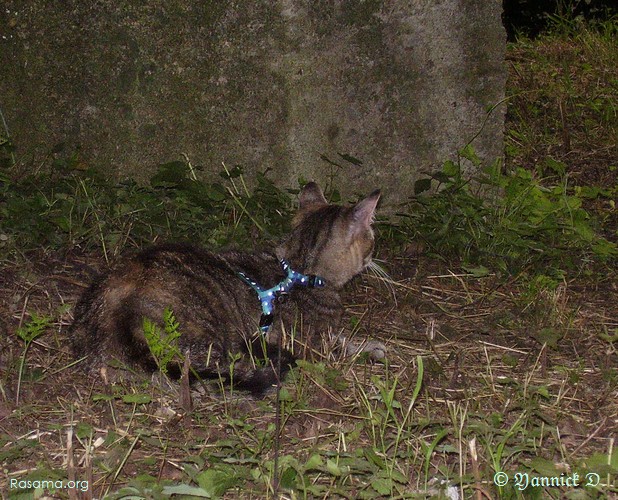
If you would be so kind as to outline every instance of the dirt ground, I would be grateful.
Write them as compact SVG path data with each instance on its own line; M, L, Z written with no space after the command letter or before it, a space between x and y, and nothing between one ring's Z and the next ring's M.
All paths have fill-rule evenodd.
M451 273L426 257L390 257L391 284L366 274L356 279L347 291L348 316L358 338L379 338L387 344L389 364L351 364L325 356L352 383L340 391L315 379L318 390L309 393L312 407L292 414L284 424L280 454L295 454L299 441L328 448L333 425L345 427L359 419L358 387L368 387L387 370L399 383L396 392L402 402L412 392L417 374L416 355L424 358L423 388L412 418L419 420L419 440L425 428L453 425L454 412L461 412L461 436L483 435L480 424L489 427L484 435L499 435L526 415L525 427L541 431L538 454L551 461L568 463L608 452L618 434L618 356L615 338L618 327L618 282L616 272L595 284L580 279L566 280L553 289L526 290L490 275L482 278ZM86 477L93 487L84 498L101 498L144 472L160 479L188 481L180 464L192 442L212 443L230 434L229 417L235 414L253 415L260 429L274 422L272 396L260 402L244 397L228 401L207 394L195 397L193 412L184 412L178 401L166 399L157 388L145 388L154 397L144 404L130 404L116 397L100 397L118 391L72 367L66 334L75 300L94 275L106 266L99 255L40 253L29 255L26 262L0 271L0 457L0 490L7 496L11 479L33 476L38 470L50 477ZM28 349L22 384L17 393L18 369L25 344L15 333L34 313L52 318L51 326ZM436 453L431 459L432 471L444 466L457 470L457 462L450 453ZM419 491L419 476L411 462L409 491ZM528 449L510 458L514 467L535 455ZM490 468L490 451L478 458L481 467ZM141 432L139 447L132 441L137 429L149 429L148 436ZM481 489L491 492L493 486L483 479ZM88 452L84 443L86 433L91 444ZM126 393L136 392L135 387L123 387ZM80 425L88 431L79 436ZM360 441L371 439L361 433Z

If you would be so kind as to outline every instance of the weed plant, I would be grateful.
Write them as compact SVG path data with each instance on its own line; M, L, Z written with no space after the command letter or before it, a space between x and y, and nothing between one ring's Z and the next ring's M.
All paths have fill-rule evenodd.
M180 364L182 363L182 356L177 345L178 338L181 336L180 325L176 319L171 309L165 308L163 315L163 332L156 324L145 316L143 320L143 329L145 340L161 374L166 376L168 373L169 364L173 361Z
M44 316L33 314L30 320L24 325L17 329L17 336L24 342L24 346L19 365L17 386L16 393L16 404L19 404L21 384L24 371L26 358L29 348L34 340L41 336L50 325L51 321L51 318Z
M291 191L282 191L264 174L256 175L254 191L248 190L241 167L222 170L223 183L198 181L189 162L173 162L161 165L146 187L131 181L112 183L90 169L84 172L74 169L73 160L54 161L50 173L32 175L12 181L6 168L0 178L1 250L4 255L41 247L101 249L106 257L115 256L128 246L139 246L158 240L194 239L209 247L217 248L231 244L251 247L257 239L276 239L288 231L292 208ZM596 222L582 206L586 193L570 188L566 174L548 181L521 167L504 173L498 162L483 169L473 150L468 147L460 153L482 172L473 181L464 176L459 162L446 161L442 169L416 181L414 189L415 194L405 213L400 213L400 225L390 226L393 232L386 237L398 235L408 241L424 241L432 254L447 261L458 260L467 268L512 273L549 267L558 271L576 268L581 262L616 258L616 244L598 235Z
M529 170L517 168L510 172L504 173L499 162L484 168L473 150L469 147L460 152L460 157L472 162L482 173L472 179L463 176L460 162L447 161L442 169L416 181L414 189L415 193L408 211L400 215L403 221L402 227L413 241L424 241L433 255L447 261L459 260L464 267L480 275L492 270L511 275L524 271L535 273L542 269L553 269L556 274L575 269L587 260L607 261L616 258L618 251L617 244L598 235L596 222L582 206L582 198L578 191L569 189L567 175L557 178L555 183L539 179ZM432 187L436 190L429 194Z
M536 179L555 184L561 183L574 195L581 199L584 208L595 215L604 225L604 236L616 242L618 227L616 200L618 189L618 49L618 20L615 18L589 25L578 18L554 17L550 31L533 40L522 39L508 47L509 77L507 87L508 102L506 140L506 166L511 171L524 166Z
M266 173L259 173L255 178L255 187L250 193L244 182L241 167L221 171L223 182L201 182L195 176L195 171L189 162L176 161L161 165L151 179L149 185L141 185L131 180L114 183L92 169L81 170L77 155L53 160L48 171L32 173L16 179L10 166L0 169L0 252L4 255L45 247L53 249L78 247L85 250L100 249L108 259L128 247L139 246L159 240L189 240L216 248L232 243L251 248L257 235L267 239L281 236L288 228L292 203L289 194L277 188L268 178Z

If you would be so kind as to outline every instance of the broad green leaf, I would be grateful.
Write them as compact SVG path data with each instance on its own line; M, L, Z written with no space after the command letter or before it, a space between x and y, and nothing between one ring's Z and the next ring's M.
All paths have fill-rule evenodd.
M437 171L433 173L432 172L431 178L432 178L443 184L447 184L451 182L452 180L452 176L450 176L441 171Z
M226 199L228 195L225 189L221 184L217 183L213 183L209 184L204 184L203 189L208 198L213 201L218 202L222 201Z
M592 472L596 472L600 474L618 474L618 448L614 448L610 459L608 461L608 455L604 454L596 453L583 461L586 467Z
M442 170L443 173L449 177L454 177L460 174L460 166L454 162L449 160L444 163Z
M190 170L188 165L184 162L180 161L175 161L166 163L159 166L156 174L150 178L150 182L153 187L174 187L179 185L186 177Z
M459 155L464 158L468 159L473 165L478 166L482 163L471 144L467 144L466 146L459 151Z
M392 470L390 473L390 477L395 481L402 484L407 484L409 481L409 477L408 477L399 471L397 470ZM454 448L454 452L458 452L456 448Z
M381 469L385 469L385 463L384 459L377 454L373 448L369 447L365 447L363 451L366 458Z
M222 177L227 180L240 177L242 174L243 176L244 171L242 167L238 165L237 165L233 167L233 168L222 171L218 174Z
M339 467L337 463L330 459L328 459L326 463L326 468L329 473L334 476L338 477L342 475L342 471L340 467Z
M114 395L100 394L102 393L97 393L92 396L92 400L93 402L102 401L109 401L114 399Z
M288 489L292 489L295 485L295 480L297 476L297 471L292 467L287 467L282 473L280 477L280 483L282 487Z
M550 347L555 349L558 345L558 341L564 337L564 332L560 332L554 328L546 327L537 332L533 333L533 337L541 344L546 344Z
M463 266L461 267L467 272L473 275L474 277L479 278L484 277L490 274L490 270L484 266L480 265L482 266L475 267Z
M388 478L373 478L371 482L371 486L381 495L389 495L392 491L393 485L393 481Z
M202 488L195 487L188 485L176 485L174 486L164 486L162 492L163 494L171 496L174 495L182 495L199 497L204 498L210 498L213 496Z
M545 165L549 168L555 173L560 176L564 175L566 171L566 165L562 162L561 162L550 157L545 160Z
M611 242L603 238L600 238L593 244L592 249L595 254L601 257L618 256L618 246L613 242Z
M224 469L208 469L195 476L200 487L207 491L212 496L221 496L230 488L240 483L240 479L233 471L235 466L229 466Z
M417 195L429 190L431 187L431 178L422 178L417 180L416 180L414 184L414 194L416 194Z
M139 404L145 404L150 403L152 399L150 395L142 393L136 393L134 394L126 394L122 396L122 400L124 403Z
M305 470L308 470L317 469L321 468L324 464L322 457L318 454L313 454L308 460L304 466Z
M76 436L80 438L81 439L86 438L94 434L94 430L92 426L89 424L85 422L78 422L74 429L75 431Z

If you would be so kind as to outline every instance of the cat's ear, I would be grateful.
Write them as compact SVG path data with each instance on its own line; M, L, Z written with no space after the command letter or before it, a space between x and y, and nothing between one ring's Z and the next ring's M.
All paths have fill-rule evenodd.
M300 194L299 203L299 209L304 210L308 208L314 208L322 206L327 204L327 201L323 194L323 193L319 186L314 182L310 182L305 185Z
M380 190L376 190L367 197L356 204L352 210L352 218L353 222L352 229L354 231L369 229L374 220L376 208L381 195Z

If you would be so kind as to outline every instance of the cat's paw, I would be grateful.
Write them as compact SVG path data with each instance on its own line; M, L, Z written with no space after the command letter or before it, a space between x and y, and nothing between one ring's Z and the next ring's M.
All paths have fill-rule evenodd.
M370 359L374 361L380 361L386 359L386 345L379 341L371 340L362 343L359 347L360 347L360 353L367 353Z
M341 335L338 340L346 356L358 356L364 354L366 354L371 361L380 361L386 358L387 349L385 344L379 341L373 340L357 341L351 340Z

